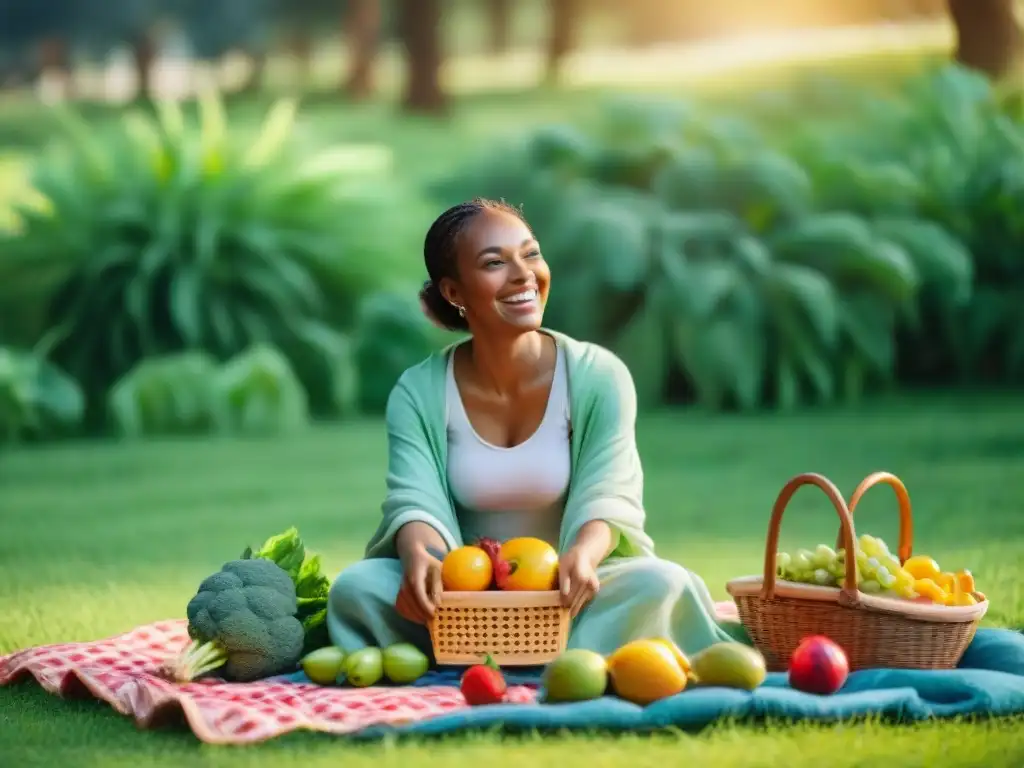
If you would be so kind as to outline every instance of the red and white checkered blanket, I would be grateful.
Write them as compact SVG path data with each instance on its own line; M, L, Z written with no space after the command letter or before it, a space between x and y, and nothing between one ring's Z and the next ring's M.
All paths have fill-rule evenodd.
M220 682L172 683L159 674L160 667L189 643L185 620L169 620L146 625L104 640L37 646L0 657L0 687L31 675L46 691L62 696L90 695L107 702L119 713L133 717L140 727L150 727L182 717L198 738L206 743L241 744L266 740L300 729L350 735L367 727L407 724L468 707L457 686L338 688L286 681L267 681L243 684ZM509 687L510 703L533 703L537 697L535 687L521 685ZM735 615L735 607L730 603L718 606L721 614Z
M141 727L150 727L182 716L198 738L207 743L236 744L263 741L300 728L346 735L372 725L403 724L468 706L456 686L413 687L337 688L290 682L204 683L176 684L159 675L160 666L179 652L189 641L183 619L144 625L121 635L94 642L56 644L22 650L0 659L0 686L30 674L48 691L63 696L88 693L109 703L116 711L134 718ZM536 691L524 686L509 688L511 701L533 702Z

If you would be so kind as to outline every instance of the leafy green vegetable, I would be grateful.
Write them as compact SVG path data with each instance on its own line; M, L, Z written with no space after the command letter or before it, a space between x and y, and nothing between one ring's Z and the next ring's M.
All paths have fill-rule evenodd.
M220 570L203 581L187 607L188 631L193 640L170 664L172 678L181 682L191 681L222 668L226 679L241 682L256 680L293 670L301 658L304 640L303 625L296 615L298 607L294 584L285 571L269 560L251 559L227 562Z
M242 554L242 559L265 559L275 563L288 574L294 584L297 601L297 617L301 621L304 632L303 654L329 644L326 628L327 600L331 582L322 572L320 555L308 555L297 528L293 526L284 531L269 538L256 550L248 546Z

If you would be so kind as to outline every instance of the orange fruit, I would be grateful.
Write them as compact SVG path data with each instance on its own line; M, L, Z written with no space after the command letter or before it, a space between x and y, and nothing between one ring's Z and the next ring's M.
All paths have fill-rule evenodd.
M682 692L687 684L687 674L680 664L673 650L665 641L656 639L641 639L625 644L608 657L608 667L612 688L617 696L633 703L644 705Z
M909 573L916 580L925 579L929 579L937 582L937 578L941 575L941 570L938 564L933 558L922 555L910 557L903 565L903 569Z
M961 590L966 593L972 593L976 591L976 585L975 580L971 571L965 569L958 572L956 576L958 582Z
M442 562L441 572L443 588L449 591L482 591L488 589L492 581L493 569L491 559L483 549L473 546L464 546L453 550L447 554Z
M556 589L558 581L558 554L551 545L540 539L529 537L521 537L508 540L502 544L499 553L499 560L509 562L510 572L504 583L504 589L519 591L548 591Z

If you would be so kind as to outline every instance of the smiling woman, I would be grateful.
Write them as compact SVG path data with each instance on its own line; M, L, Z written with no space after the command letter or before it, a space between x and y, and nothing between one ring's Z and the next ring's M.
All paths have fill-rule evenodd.
M645 528L642 470L635 440L636 394L628 368L607 350L542 327L552 276L533 233L518 210L504 203L476 199L447 210L433 223L424 240L424 258L430 278L420 294L424 310L443 328L468 331L471 337L447 347L404 372L390 395L387 410L389 461L383 518L366 551L366 558L343 571L332 586L327 621L333 643L350 652L371 643L380 647L406 640L430 650L427 625L441 593L441 562L446 552L484 537L501 541L527 536L545 540L557 549L560 598L575 618L568 644L607 654L636 637L671 637L688 655L733 637L715 616L714 603L703 580L680 565L657 558Z
M440 216L427 233L424 248L426 268L430 277L420 294L427 314L438 324L451 330L469 330L472 326L497 329L505 325L536 330L540 325L550 283L550 272L540 252L539 245L518 210L506 203L486 200L475 200L454 206Z

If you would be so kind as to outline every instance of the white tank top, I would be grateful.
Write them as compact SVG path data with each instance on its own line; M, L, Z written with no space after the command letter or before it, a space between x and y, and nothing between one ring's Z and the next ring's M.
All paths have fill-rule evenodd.
M559 347L550 394L541 424L527 440L510 448L495 446L483 440L473 428L466 413L455 379L453 366L454 354L449 356L446 385L448 450L447 473L464 541L470 543L483 536L503 541L520 536L535 536L557 547L563 509L571 475L569 402L564 353Z

